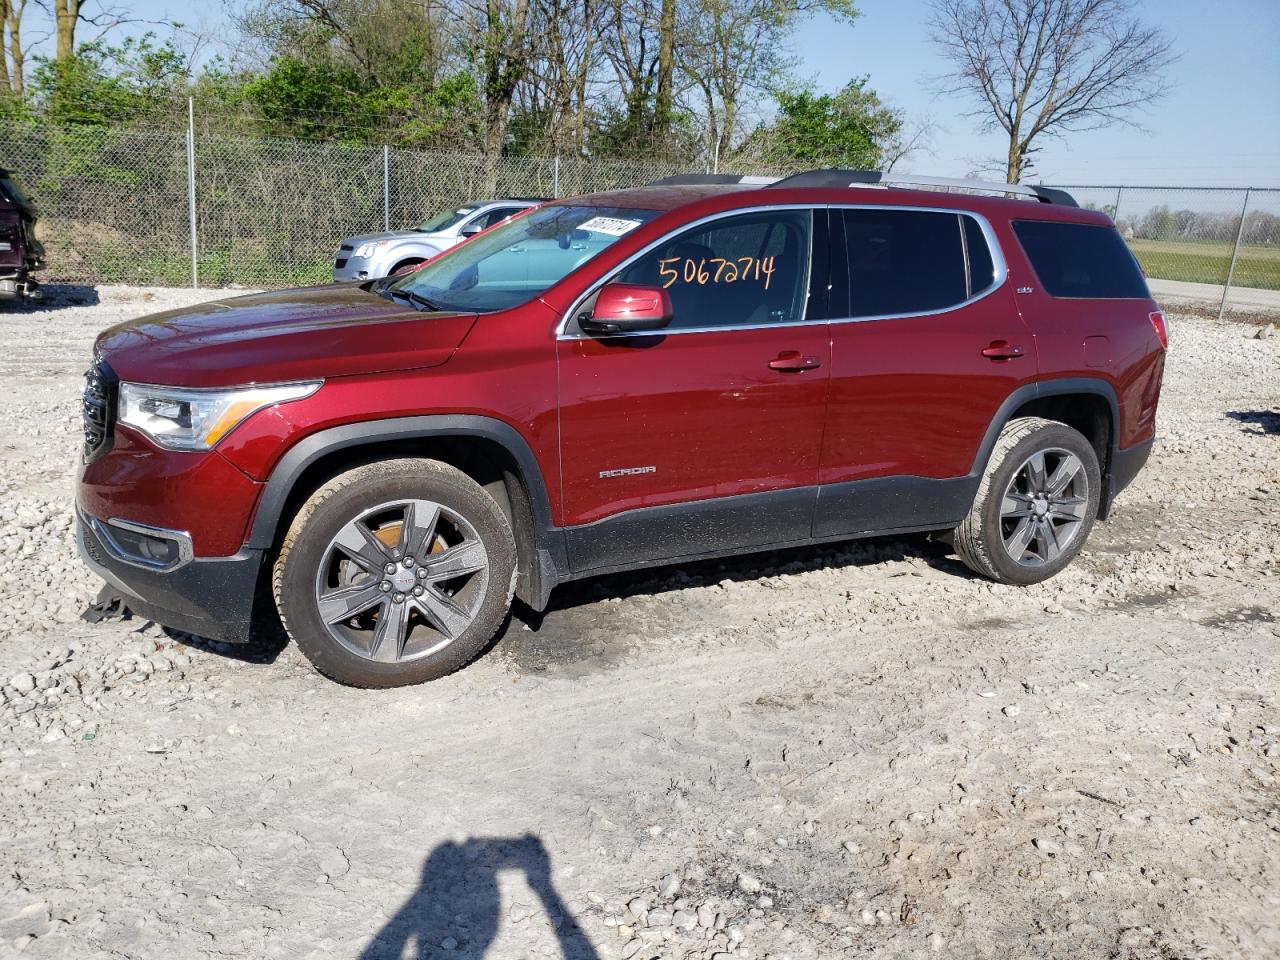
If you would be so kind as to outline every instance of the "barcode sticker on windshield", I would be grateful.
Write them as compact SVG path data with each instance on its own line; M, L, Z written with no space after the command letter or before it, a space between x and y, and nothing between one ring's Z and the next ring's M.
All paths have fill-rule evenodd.
M581 229L619 237L639 226L641 221L607 217L595 217L579 225Z

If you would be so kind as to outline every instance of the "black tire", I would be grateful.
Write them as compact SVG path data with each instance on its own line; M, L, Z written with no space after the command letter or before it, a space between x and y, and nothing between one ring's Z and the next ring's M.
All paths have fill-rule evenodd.
M1047 580L1065 568L1081 550L1087 539L1097 515L1101 490L1101 475L1097 456L1090 442L1077 431L1063 423L1034 417L1012 419L1003 429L995 445L970 510L964 521L952 531L953 544L960 559L976 573L1002 583L1017 585L1027 585ZM1004 496L1014 478L1034 454L1047 451L1067 451L1078 458L1083 470L1087 493L1079 507L1082 516L1069 541L1056 556L1032 566L1017 562L1006 547L1003 525L1011 522L1001 514Z
M481 652L502 626L511 602L515 582L516 548L509 520L494 499L465 474L450 465L427 459L397 459L366 465L336 476L316 491L294 517L273 568L274 597L285 629L314 667L325 676L346 685L369 688L386 688L420 683L442 677L466 665ZM379 662L352 652L331 634L320 614L316 583L333 539L347 523L380 505L410 499L431 500L464 518L474 530L487 554L488 576L470 624L443 647L420 658L391 663Z

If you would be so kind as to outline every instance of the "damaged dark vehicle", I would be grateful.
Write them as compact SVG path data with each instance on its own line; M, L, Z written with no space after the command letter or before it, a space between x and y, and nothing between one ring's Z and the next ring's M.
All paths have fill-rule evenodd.
M18 187L7 170L0 168L0 302L21 299L38 299L42 296L39 284L31 274L44 266L44 249L34 236L34 227L37 218L35 208Z

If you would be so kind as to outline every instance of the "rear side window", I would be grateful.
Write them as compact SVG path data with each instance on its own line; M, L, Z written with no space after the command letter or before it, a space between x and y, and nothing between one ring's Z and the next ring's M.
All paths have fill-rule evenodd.
M1124 299L1146 299L1149 295L1146 283L1135 260L1117 231L1110 227L1043 221L1013 221L1013 228L1043 287L1051 296L1065 298Z
M995 270L989 246L982 230L977 221L968 216L962 216L970 284L970 295L983 291L994 282Z
M484 229L508 219L522 208L504 207L489 211L481 216L478 221Z
M868 208L843 210L848 261L850 316L865 317L923 313L957 305L969 298L970 280L966 266L962 221L968 219L953 213Z
M658 286L667 290L673 305L673 328L731 327L796 322L804 318L809 280L811 211L785 209L722 218L671 238L632 264L616 279L622 282Z

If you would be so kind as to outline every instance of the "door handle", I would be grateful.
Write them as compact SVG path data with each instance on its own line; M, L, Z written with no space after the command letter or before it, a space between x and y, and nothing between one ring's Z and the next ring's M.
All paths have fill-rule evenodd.
M1024 356L1024 351L1021 346L1012 344L1004 340L998 340L993 342L981 351L983 356L996 361L1006 361Z
M821 361L818 357L801 355L798 351L786 351L779 354L776 359L769 361L768 367L773 370L785 372L800 372L817 368L821 366Z

